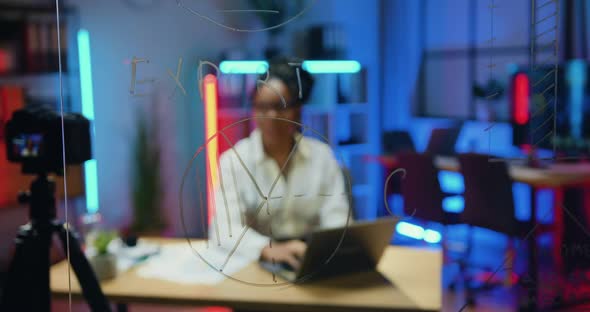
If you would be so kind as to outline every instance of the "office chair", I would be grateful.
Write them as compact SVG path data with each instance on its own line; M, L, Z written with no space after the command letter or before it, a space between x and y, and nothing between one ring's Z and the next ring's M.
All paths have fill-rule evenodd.
M471 230L472 226L483 228L507 235L509 239L508 256L506 266L508 268L507 273L506 285L511 285L511 270L514 252L512 239L517 238L522 238L529 232L531 227L529 222L518 221L515 217L515 212L512 187L513 182L510 176L505 162L491 162L488 155L472 153L458 155L465 186L464 199L464 209L461 215L461 221L470 227L466 255L467 259L472 249L472 239ZM471 278L465 279L467 287L467 302L475 305L475 292L489 288L476 289L470 286ZM465 262L460 262L460 268L463 277L467 266ZM496 285L484 285L488 286L498 286Z
M405 169L406 175L401 184L401 192L404 202L403 210L405 214L417 219L447 225L458 224L460 220L459 214L448 212L442 209L442 205L443 199L448 196L454 196L454 194L449 194L445 193L441 190L440 183L438 179L438 170L434 164L433 155L411 152L406 152L398 154L399 167Z
M349 168L343 165L340 166L343 177L345 191L346 199L349 205L349 209L351 209L351 221L359 220L358 219L358 215L359 216L358 212L356 211L352 189L353 184L351 172ZM347 184L350 183L350 185Z
M436 128L432 129L431 135L428 142L425 152L430 154L435 155L451 156L455 154L455 147L458 138L462 129L462 124L463 123L459 122L454 125L448 128Z
M443 251L443 256L446 257L447 245L447 226L461 223L459 214L450 212L443 210L443 201L446 197L456 195L446 193L441 190L440 184L438 178L438 170L433 163L434 159L431 155L427 154L406 152L398 155L399 167L405 169L406 173L405 177L401 182L401 194L403 198L403 211L405 215L424 223L430 222L437 223L443 226L441 246Z
M404 130L394 130L392 131L387 131L382 133L382 150L385 155L394 155L405 152L416 152L415 145L409 133ZM401 194L401 177L398 175L393 175L386 186L386 193L388 197L393 194ZM386 179L396 168L387 168L383 175L383 182L385 185Z

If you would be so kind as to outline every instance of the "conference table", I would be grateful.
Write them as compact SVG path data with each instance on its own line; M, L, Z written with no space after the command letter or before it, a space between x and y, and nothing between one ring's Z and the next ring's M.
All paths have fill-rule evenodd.
M549 163L539 167L535 167L527 166L525 160L514 160L490 157L490 161L507 161L509 174L514 182L518 182L526 184L531 187L530 197L531 209L531 226L532 230L527 237L528 248L529 252L528 257L529 277L532 285L538 285L538 263L536 239L540 226L537 222L537 206L536 199L538 190L545 188L560 189L567 187L586 186L590 181L590 163L586 162L574 163ZM460 172L460 165L457 157L441 156L435 156L434 163L439 170L455 172ZM397 159L393 156L379 156L375 157L366 157L370 161L377 161L390 170L397 168ZM532 311L536 311L537 295L536 287L530 287L529 292L528 309ZM564 205L554 205L555 209L555 222L558 226L562 225ZM555 258L560 258L561 251L558 244L554 244L555 249L553 253ZM556 241L559 241L559 236L562 233L558 230L555 234Z
M524 183L539 188L551 188L582 184L590 181L590 163L560 163L548 164L539 168L527 166L524 160L505 160L501 158L490 158L490 161L503 161L508 163L508 167L511 178L516 182ZM449 156L436 156L434 159L435 166L440 170L455 172L460 172L460 166L457 158ZM398 162L396 156L366 156L365 160L370 162L373 161L378 162L386 168L391 170L397 168Z
M101 282L101 288L111 303L117 303L118 307L123 307L127 304L132 303L202 306L225 306L236 310L257 311L440 311L442 304L442 254L440 249L393 246L387 246L376 272L364 272L290 285L286 287L257 287L227 279L215 285L183 284L158 279L142 278L137 273L138 265L110 280ZM68 264L64 261L51 266L51 290L53 298L67 298L69 293L68 280ZM255 261L237 273L233 277L254 282L265 283L272 280L271 274L260 267ZM71 294L74 299L83 299L75 274L71 274ZM162 238L154 240L161 244L185 243L189 249L186 239L167 239ZM194 261L202 261L196 257ZM277 276L277 282L282 282Z
M490 161L507 161L509 173L513 181L527 184L536 188L554 188L582 184L590 181L590 163L560 163L548 164L539 168L526 166L524 161L495 159L491 157ZM447 171L460 172L460 166L456 157L444 157L440 156L435 158L435 164L438 169Z

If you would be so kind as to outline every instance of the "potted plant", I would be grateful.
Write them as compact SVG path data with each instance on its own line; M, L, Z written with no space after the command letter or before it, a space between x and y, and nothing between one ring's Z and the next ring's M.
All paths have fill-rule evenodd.
M156 99L152 99L152 107L151 111L147 111L139 109L137 115L137 127L135 139L132 145L133 149L131 161L132 194L131 198L133 211L132 221L128 228L124 229L124 242L131 246L135 245L138 236L159 236L166 226L165 218L162 215L161 206L163 195L163 191L161 171L161 148L159 138L159 121L156 112Z
M117 272L117 267L116 256L108 251L108 246L111 241L117 237L116 231L99 231L94 234L92 245L94 248L96 253L90 257L89 261L96 275L99 280L107 280L115 277Z

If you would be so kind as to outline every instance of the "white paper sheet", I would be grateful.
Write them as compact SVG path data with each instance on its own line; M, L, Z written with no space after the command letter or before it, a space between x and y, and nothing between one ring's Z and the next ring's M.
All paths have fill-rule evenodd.
M158 253L160 248L158 244L140 239L139 239L135 247L128 247L119 239L115 239L108 244L108 252L116 256L117 266L117 271L119 274L125 272L135 265L142 262L143 260ZM88 259L92 258L96 253L95 248L91 245L86 249L85 253Z
M213 246L206 248L206 242L192 243L193 248L190 247L188 243L170 244L162 246L159 254L151 257L144 263L138 267L137 274L144 278L151 278L165 280L185 284L200 284L213 285L219 283L224 280L226 276L214 268L221 268L227 257L229 251ZM249 257L238 254L234 254L223 269L223 273L230 275L234 274L256 260ZM210 266L197 255L194 250L195 250L214 267Z

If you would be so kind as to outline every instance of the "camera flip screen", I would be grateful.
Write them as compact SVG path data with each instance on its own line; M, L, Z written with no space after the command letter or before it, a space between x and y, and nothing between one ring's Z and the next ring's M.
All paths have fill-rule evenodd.
M12 139L13 154L22 159L29 159L39 157L41 152L42 138L43 138L42 134L36 133L30 134L22 134L18 135Z

